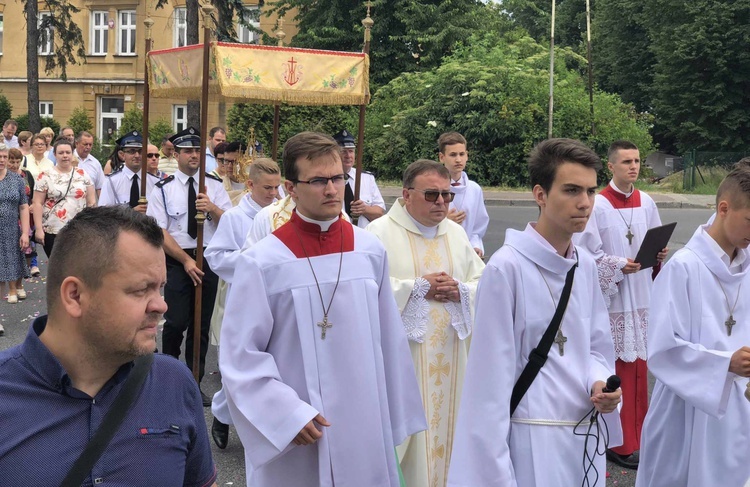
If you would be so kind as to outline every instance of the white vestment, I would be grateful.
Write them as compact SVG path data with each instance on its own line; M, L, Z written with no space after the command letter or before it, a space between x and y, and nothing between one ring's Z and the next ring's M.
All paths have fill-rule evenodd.
M384 248L373 235L353 227L355 250L343 254L340 280L327 317L333 325L322 340L319 325L324 315L316 283L306 258L298 258L275 234L267 237L241 254L228 299L221 338L220 366L234 424L244 445L248 486L398 487L399 479L394 448L409 435L427 428L408 346L388 278L388 264ZM341 255L337 252L310 258L327 305L335 288ZM313 446L295 446L292 441L302 428L319 413L331 423Z
M452 444L454 423L460 399L468 350L468 340L472 327L473 298L484 264L473 249L464 232L458 224L446 219L437 226L437 235L433 238L425 238L404 207L400 198L386 215L372 222L367 228L382 241L389 256L390 280L408 337L425 410L430 423L428 431L413 436L398 450L406 486L444 486L446 482ZM441 271L446 272L460 283L461 303L443 303L423 298L430 286L421 276Z
M709 225L700 227L683 249L679 250L664 267L655 281L649 336L649 368L656 378L649 409L643 428L637 486L674 487L742 486L750 475L750 464L747 453L750 442L750 404L744 395L748 380L729 372L730 358L735 351L750 344L750 301L746 298L750 285L750 251L740 249L733 262L739 272L733 274L719 256L728 257L705 231ZM738 300L732 315L736 323L729 337L725 323L737 296Z
M461 174L460 185L451 187L451 191L455 193L454 201L450 204L450 208L466 212L466 218L461 224L465 231L473 247L478 248L484 252L484 248L482 240L488 227L490 220L484 202L482 188L475 182L470 180L465 172Z
M597 263L600 287L609 311L609 318L614 344L616 358L626 362L634 362L638 359L647 360L647 335L652 284L652 269L648 268L633 274L624 275L620 270L627 264L627 258L635 259L648 229L660 226L661 222L656 205L651 197L636 189L631 199L637 193L640 198L640 205L621 208L619 204L615 205L606 197L601 194L596 195L593 212L584 231L573 238L574 243L592 254ZM630 231L633 236L631 245L626 236ZM611 182L608 191L614 191Z
M504 246L493 255L482 275L477 293L476 322L456 430L448 485L456 487L489 487L580 486L583 478L584 437L574 435L574 426L592 407L590 392L595 381L606 381L614 372L614 355L606 308L599 289L595 262L586 252L578 252L579 265L576 270L569 302L560 328L566 339L563 356L554 342L547 360L511 418L509 407L513 386L552 319L568 271L576 262L575 254L563 257L529 224L523 232L507 230ZM616 411L602 416L608 424L610 447L619 445L621 440L619 416ZM592 485L605 486L606 461L602 455L594 461L600 480L595 484L593 471L589 476ZM595 439L588 442L589 453L593 455ZM587 421L577 431L586 433Z

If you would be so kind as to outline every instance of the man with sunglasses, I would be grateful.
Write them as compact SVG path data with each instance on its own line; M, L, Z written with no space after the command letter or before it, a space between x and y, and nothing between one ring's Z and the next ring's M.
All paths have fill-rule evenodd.
M413 436L398 449L406 485L445 485L452 442L454 414L458 406L468 351L468 339L472 330L473 299L484 265L461 226L447 218L453 195L449 170L438 162L422 159L408 166L404 173L402 195L385 216L371 223L367 228L383 242L388 253L390 280L410 347L427 416L430 420L429 430Z
M136 131L131 131L116 141L121 150L118 151L118 155L124 162L122 167L106 176L106 181L102 188L99 201L99 206L118 205L127 205L139 212L145 213L147 209L147 204L139 204L140 192L140 184L142 160L141 156L142 146L142 135ZM146 196L148 196L159 178L148 172L146 181L147 187Z
M183 339L185 335L185 357L188 367L192 367L194 339L200 339L200 366L199 381L205 375L205 359L208 347L210 322L217 290L218 278L205 261L201 270L196 266L197 228L196 214L203 211L207 216L203 226L203 246L209 245L222 214L232 206L229 197L220 180L210 174L205 175L205 193L199 192L200 146L201 140L197 129L189 127L171 138L178 162L178 170L171 176L158 182L149 196L147 214L155 218L164 233L167 270L167 283L164 289L164 297L169 307L164 316L165 320L162 338L163 353L179 358ZM194 320L195 286L202 282L201 337L194 337ZM204 407L211 406L211 399L201 392Z

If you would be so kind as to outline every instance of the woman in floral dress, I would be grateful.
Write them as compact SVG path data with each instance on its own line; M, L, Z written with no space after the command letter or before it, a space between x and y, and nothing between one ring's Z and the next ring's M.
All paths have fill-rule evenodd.
M96 195L92 181L83 169L72 167L73 151L72 144L66 140L60 140L53 146L54 154L57 160L57 165L50 170L41 173L37 179L35 184L32 208L36 227L35 232L35 241L42 244L48 257L52 254L56 234L74 217L84 208L96 206Z
M0 282L9 284L8 302L12 304L18 302L16 287L16 282L19 278L23 278L28 272L25 261L23 251L29 245L29 217L28 202L22 177L15 173L8 170L8 149L4 144L0 144ZM0 326L0 335L4 332Z

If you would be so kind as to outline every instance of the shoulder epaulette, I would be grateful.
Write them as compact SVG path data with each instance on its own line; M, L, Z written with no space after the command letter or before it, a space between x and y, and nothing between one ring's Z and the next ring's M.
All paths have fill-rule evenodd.
M151 173L148 173L147 171L147 175L155 178L160 179L159 177Z
M155 184L155 186L161 188L166 184L174 180L175 179L174 175L171 175L166 178L161 180Z
M207 173L205 178L209 178L217 181L223 183L223 180L212 173Z
M362 171L363 174L368 174L374 177L375 177L375 174L373 172L367 171Z

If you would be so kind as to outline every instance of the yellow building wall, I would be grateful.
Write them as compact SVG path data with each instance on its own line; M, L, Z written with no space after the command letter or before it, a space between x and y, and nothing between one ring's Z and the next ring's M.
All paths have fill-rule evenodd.
M95 126L95 134L101 137L100 102L102 98L122 98L125 112L135 106L143 108L144 72L146 2L153 6L156 1L146 0L135 1L119 0L71 0L81 11L74 15L74 21L82 30L87 55L83 64L67 65L67 81L61 80L59 68L50 74L45 72L45 56L39 56L39 101L53 101L53 118L64 126L75 108L83 105ZM3 15L2 53L0 57L0 92L7 97L13 107L14 117L27 112L26 21L23 12L23 2L16 0L0 0L0 11ZM166 49L174 47L174 10L185 6L185 0L170 0L165 8L150 11L154 24L152 31L153 49ZM136 55L117 55L118 13L122 10L136 10ZM115 23L108 30L107 54L103 56L92 56L92 15L93 11L107 11L109 20ZM185 99L150 99L149 120L165 119L174 127L173 106L187 104ZM209 103L208 125L204 132L215 126L226 126L226 113L230 107L223 103ZM261 30L272 35L277 19L262 14L260 20ZM283 28L288 42L297 31L296 26L290 21L284 21ZM257 0L248 0L247 7L257 5ZM39 11L44 11L44 2L39 2ZM293 18L294 14L290 13L287 18Z

